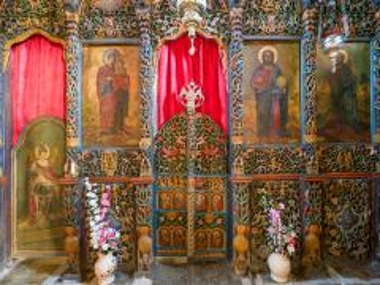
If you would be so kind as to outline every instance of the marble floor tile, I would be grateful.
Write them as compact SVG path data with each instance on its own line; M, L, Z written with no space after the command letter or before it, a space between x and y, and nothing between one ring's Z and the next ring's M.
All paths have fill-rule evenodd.
M151 272L145 274L139 273L132 277L128 276L119 270L116 274L115 285L273 285L278 284L272 281L268 272L258 273L246 278L239 278L234 275L232 266L228 263L217 263L185 264L177 265L160 263L156 262ZM22 260L14 263L12 268L8 269L6 273L0 275L0 284L7 285L23 285L27 284L54 285L64 284L75 285L96 285L96 280L92 280L86 283L81 283L78 276L71 276L71 278L67 278L68 275L63 274L65 270L65 258L45 258L41 259L35 258ZM298 275L294 274L286 285L380 285L380 263L374 263L354 266L351 264L336 263L338 264L323 264L318 268Z

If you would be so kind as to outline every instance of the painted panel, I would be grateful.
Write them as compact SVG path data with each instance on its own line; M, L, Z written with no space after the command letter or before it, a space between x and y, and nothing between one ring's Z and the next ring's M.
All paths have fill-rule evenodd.
M324 187L325 196L324 207L325 218L323 231L324 233L324 242L325 258L339 260L345 259L364 260L370 257L373 249L373 243L371 239L372 227L371 190L368 180L362 179L340 179L325 182Z
M227 227L228 223L227 214L228 208L227 210L226 180L220 177L210 177L206 178L203 178L200 182L196 183L194 204L193 205L195 209L193 216L188 218L193 220L194 225L193 229L194 233L194 252L192 257L200 259L204 258L215 259L227 257Z
M299 43L290 41L276 42L254 41L249 41L245 43L243 50L244 62L243 84L244 100L244 129L245 141L248 143L288 143L300 141L300 112L299 63Z
M166 177L161 176L157 181L156 200L156 224L157 228L156 237L156 241L157 255L162 256L186 256L187 248L187 198L187 177L176 176Z
M333 142L369 142L370 138L370 102L369 47L368 43L346 43L339 50L325 53L321 50L317 50L317 70L316 74L317 84L317 118L318 138L320 141Z
M134 147L138 146L140 135L140 110L139 89L138 85L139 79L139 50L138 46L104 46L90 45L83 48L83 83L82 90L83 92L82 103L83 142L86 147L96 146L103 147Z
M155 187L155 225L156 229L155 240L155 247L157 256L180 256L185 257L187 252L188 236L187 232L188 222L187 206L188 200L188 186L187 168L189 161L186 151L188 147L187 131L188 131L187 119L186 114L182 113L175 116L165 124L156 138L155 168L157 176Z
M21 252L52 251L57 251L62 249L62 227L64 224L62 190L57 183L56 179L63 175L63 167L65 159L64 150L65 136L62 122L51 118L44 118L33 122L28 126L23 135L21 142L14 151L12 159L14 163L13 174L14 193L13 194L14 211L13 220L14 232L13 253L17 254Z

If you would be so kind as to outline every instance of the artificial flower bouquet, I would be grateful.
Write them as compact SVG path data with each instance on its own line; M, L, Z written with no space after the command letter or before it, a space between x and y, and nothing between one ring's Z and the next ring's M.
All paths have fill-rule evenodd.
M284 211L285 209L285 204L274 199L269 200L267 199L265 189L262 189L260 193L261 195L261 204L267 214L268 219L267 224L268 226L266 230L267 232L267 237L269 245L273 250L274 252L289 256L291 256L296 252L297 242L297 234L294 226L287 221Z
M91 184L86 177L85 184L87 191L86 195L88 210L88 216L91 234L91 242L94 249L104 254L117 251L119 245L120 235L120 226L112 216L111 203L111 187L107 185L102 193L98 185L96 184Z

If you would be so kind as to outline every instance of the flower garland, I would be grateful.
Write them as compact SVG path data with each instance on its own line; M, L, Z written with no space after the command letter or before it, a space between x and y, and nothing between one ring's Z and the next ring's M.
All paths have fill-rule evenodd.
M85 180L85 186L87 191L86 195L88 208L88 217L91 234L90 232L92 247L105 255L110 252L116 252L118 248L120 236L119 226L112 216L111 209L111 187L107 185L104 192L100 193L101 192L97 184L91 184L87 177Z

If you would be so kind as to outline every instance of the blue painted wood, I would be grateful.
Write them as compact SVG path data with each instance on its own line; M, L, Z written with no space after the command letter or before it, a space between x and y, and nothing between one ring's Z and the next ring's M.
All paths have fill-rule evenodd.
M4 142L5 134L5 130L4 101L5 95L4 76L5 76L3 68L3 53L4 39L0 36L0 180L4 174L5 158ZM6 229L6 222L5 218L6 218L5 214L6 212L5 189L3 189L3 186L0 182L0 229ZM0 235L0 271L6 263L6 241L7 241L6 237L7 229Z

